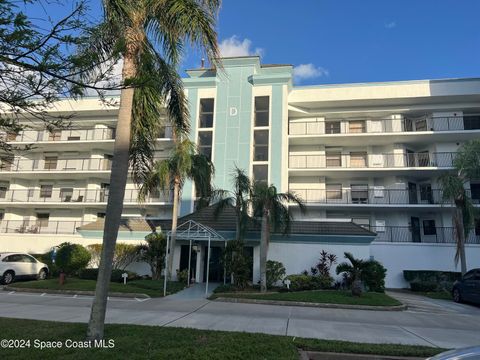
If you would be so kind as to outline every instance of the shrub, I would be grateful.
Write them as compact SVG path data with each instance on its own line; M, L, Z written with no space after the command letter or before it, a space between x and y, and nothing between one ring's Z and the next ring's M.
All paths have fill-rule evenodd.
M320 252L320 256L319 261L316 265L316 269L318 270L319 275L328 276L330 276L330 270L333 265L333 264L337 263L337 256L334 254L328 253L327 251L323 250ZM316 272L314 273L312 269L312 274L316 276Z
M183 284L187 284L188 278L188 271L189 270L185 269L181 271L177 269L176 273L177 275L177 281Z
M411 289L412 291L429 292L433 292L437 291L437 283L428 281L412 281L414 282L410 282Z
M405 280L409 282L412 291L445 291L450 292L453 287L453 283L461 278L461 273L459 272L438 271L424 270L404 270L403 272ZM434 287L430 284L435 284L435 288L433 290L414 290L425 287L431 289Z
M268 260L266 264L266 277L267 287L271 287L275 285L276 283L284 278L286 274L286 272L285 268L281 262L276 261Z
M59 270L57 266L52 261L52 251L50 251L40 255L35 256L40 261L48 265L49 271L48 276L50 276L55 277L59 275Z
M213 293L223 293L234 292L237 290L236 287L230 284L228 284L222 285L224 284L220 285L213 290Z
M66 274L71 275L78 273L79 270L85 268L88 264L91 258L90 254L85 247L78 244L64 243L59 246L59 248L57 251L55 262L57 267L65 272Z
M115 247L114 255L112 265L112 269L119 269L123 270L127 267L132 263L139 260L140 254L140 247L132 244L118 243ZM89 265L94 268L98 268L100 265L100 261L102 248L102 244L92 244L87 246L87 249L91 256L90 264Z
M225 267L227 275L232 277L235 287L239 289L244 289L248 284L252 277L251 271L252 265L252 259L247 254L244 247L244 242L241 240L233 240L228 242L222 257L222 262Z
M139 251L140 255L140 259L144 261L149 264L152 275L152 280L160 280L162 271L162 270L164 268L165 262L166 236L162 233L155 232L150 234L145 237L146 244L141 246Z
M385 292L385 280L387 269L379 262L374 260L366 261L366 265L361 275L361 279L366 287L367 291L380 292Z
M315 276L309 275L300 274L296 275L288 275L287 279L291 281L290 286L291 291L316 290L323 289L327 289L331 288L331 283L332 285L333 279L329 276Z

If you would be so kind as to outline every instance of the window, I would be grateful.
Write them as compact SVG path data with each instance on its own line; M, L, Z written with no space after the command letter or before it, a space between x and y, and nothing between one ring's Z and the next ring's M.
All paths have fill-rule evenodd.
M21 259L23 259L20 261L27 263L36 263L36 260L32 257L28 255L21 255Z
M5 216L4 210L1 210L0 213L0 221L3 221Z
M212 128L213 126L214 112L214 99L200 99L200 121L199 128Z
M474 200L480 200L480 183L472 183L470 184L471 194L471 198Z
M423 223L424 235L436 235L436 231L435 220L424 220Z
M255 97L255 117L254 121L255 127L258 127L269 126L269 97L267 96L262 96L260 97Z
M105 218L106 214L105 212L101 212L97 213L97 218Z
M351 152L350 155L350 166L353 167L366 167L367 165L367 153L365 152Z
M255 130L254 133L254 161L268 161L268 157L269 131L267 130Z
M268 182L268 165L253 165L253 177L254 181L261 181Z
M326 184L326 199L329 200L341 200L342 198L342 185L340 184Z
M349 133L364 133L366 128L364 120L358 120L354 121L349 121Z
M338 167L342 166L341 155L341 153L339 152L326 152L326 166L329 167Z
M480 129L480 116L474 116L468 115L470 116L464 115L463 119L464 123L464 129L467 130L473 130Z
M200 153L204 155L210 160L212 159L212 138L213 134L212 131L200 131L198 134L198 145Z
M37 221L36 223L38 227L46 227L48 226L49 218L49 214L47 213L37 213Z
M420 197L421 201L425 201L431 204L433 204L433 195L432 191L431 184L420 184Z
M351 185L351 193L352 203L358 203L363 204L368 202L368 185Z
M61 130L57 130L49 132L49 135L48 140L51 141L60 141L61 139L61 134L62 134Z
M325 124L325 133L328 134L337 134L341 132L341 125L340 121L326 121Z
M50 157L45 157L45 161L44 168L46 170L55 170L57 167L58 157L56 156L48 156Z
M61 188L60 191L60 197L62 202L69 202L72 200L73 192L73 188Z
M480 236L480 218L476 218L478 219L475 219L474 224L475 231L475 235Z
M40 188L40 198L51 198L52 196L53 185L41 185Z
M6 198L6 194L8 190L8 186L6 185L0 185L0 198L4 199Z

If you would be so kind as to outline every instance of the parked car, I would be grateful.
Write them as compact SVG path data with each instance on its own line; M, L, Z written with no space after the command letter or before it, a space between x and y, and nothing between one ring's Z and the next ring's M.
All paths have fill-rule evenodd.
M7 285L18 279L27 278L35 278L42 280L46 278L49 270L47 265L39 261L30 255L22 253L0 253L0 283Z
M452 295L455 302L460 302L464 301L469 302L480 304L480 268L469 270L460 280L455 281L452 291Z
M480 360L480 346L475 346L453 350L447 351L439 354L426 360Z

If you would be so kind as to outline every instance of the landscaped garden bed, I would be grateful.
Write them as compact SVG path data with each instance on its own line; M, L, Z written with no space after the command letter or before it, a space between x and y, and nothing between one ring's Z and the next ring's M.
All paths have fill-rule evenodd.
M33 341L63 341L68 340L84 342L87 324L53 322L0 318L0 326L3 338L30 340L32 347L21 349L1 349L2 358L9 359L41 358L50 359L62 358L75 359L117 359L121 358L136 359L257 359L269 359L282 360L299 358L298 349L342 353L372 354L396 356L416 356L425 358L445 350L431 347L385 344L366 344L341 341L307 339L295 337L269 335L265 334L213 331L179 328L110 324L105 325L105 340L114 340L114 348L75 348L47 349L40 350L33 347Z

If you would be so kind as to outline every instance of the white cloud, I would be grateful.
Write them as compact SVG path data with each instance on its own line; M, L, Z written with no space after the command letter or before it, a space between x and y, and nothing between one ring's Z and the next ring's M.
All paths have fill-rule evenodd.
M222 57L248 56L257 55L262 57L264 53L264 49L260 48L251 49L252 41L246 38L241 41L235 34L229 38L222 40L219 45L220 53Z
M384 26L385 26L386 29L391 29L396 27L397 25L398 24L394 21L389 21L391 22L386 22Z
M308 64L301 64L293 68L293 75L295 80L298 81L309 79L316 78L324 76L329 76L329 71L326 69L322 67L316 67L314 64L310 63Z

